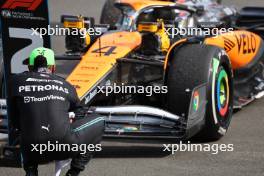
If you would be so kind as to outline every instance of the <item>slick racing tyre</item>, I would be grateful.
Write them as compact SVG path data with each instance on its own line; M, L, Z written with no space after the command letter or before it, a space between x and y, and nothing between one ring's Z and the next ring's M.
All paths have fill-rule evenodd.
M204 107L200 110L204 112L201 119L203 119L201 124L196 127L196 132L190 132L189 138L199 133L199 136L206 140L215 140L220 138L225 135L229 126L232 117L233 109L233 76L230 61L224 50L217 47L200 44L187 44L175 49L173 56L170 61L167 76L168 95L167 100L167 104L169 111L182 117L186 117L187 125L188 127L190 109L199 109L202 103L199 103L199 96L195 95L198 92L194 92L195 89L200 86L204 87Z
M121 11L117 8L114 6L115 0L106 0L106 1L102 10L100 22L102 24L110 24L110 26L115 26L115 25L118 21L119 18L121 14Z

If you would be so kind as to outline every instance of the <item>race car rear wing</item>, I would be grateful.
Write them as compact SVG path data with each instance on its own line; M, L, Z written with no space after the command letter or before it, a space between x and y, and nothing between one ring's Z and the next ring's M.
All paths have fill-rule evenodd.
M250 30L259 34L263 36L264 39L263 30L264 32L264 7L244 7L240 12L236 22L236 25L240 28L245 28L246 30Z
M253 24L260 23L260 21L263 25L264 13L264 7L245 7L243 8L242 8L239 14L239 18L238 22L242 25L243 24Z

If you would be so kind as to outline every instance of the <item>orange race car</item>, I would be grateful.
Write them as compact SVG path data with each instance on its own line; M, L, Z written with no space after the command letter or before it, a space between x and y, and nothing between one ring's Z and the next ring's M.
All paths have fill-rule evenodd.
M100 29L105 32L100 36L89 35L82 38L70 35L65 38L69 56L81 55L81 61L69 76L68 81L76 87L79 96L91 112L99 113L105 115L107 124L105 137L130 138L169 138L186 139L198 135L203 138L218 139L226 133L230 123L234 108L240 108L257 98L264 96L264 79L263 74L264 48L261 29L262 25L258 20L263 16L263 8L244 8L239 15L235 9L219 5L216 1L208 0L199 1L200 5L192 2L177 3L168 1L138 0L121 0L116 2L115 7L121 11L117 23L108 25L94 25L94 19L77 16L63 16L62 21L65 27L71 29L81 27ZM131 87L145 89L140 91L136 90L131 94ZM152 94L148 93L147 88L158 90ZM219 33L213 35L214 31L220 31ZM130 85L130 93L126 91Z
M252 101L264 95L264 65L263 24L261 20L264 16L264 8L244 8L239 14L235 9L219 5L215 0L183 1L178 2L150 0L118 0L114 6L120 11L117 22L101 20L111 24L104 24L96 25L93 18L78 16L62 16L62 23L71 33L65 37L67 52L63 57L57 57L64 60L81 59L76 67L68 76L67 80L76 87L77 92L82 102L86 107L81 114L94 112L105 116L106 124L105 137L116 138L150 139L171 138L182 140L197 136L208 139L218 139L226 134L233 114L233 108L240 108ZM4 54L19 49L13 47L12 43L16 42L17 46L23 37L32 40L30 47L25 47L29 41L21 43L24 48L19 50L20 56L24 54L28 55L29 48L45 43L36 37L25 37L33 32L24 28L28 26L38 26L44 23L33 23L44 18L36 18L21 29L11 28L9 30L13 40L4 38ZM16 51L11 54L11 71L17 71L19 64L24 65L24 61L17 57ZM10 13L4 10L4 20L8 21ZM8 33L8 28L4 27L5 33ZM12 23L20 26L24 23ZM19 59L16 63L13 59ZM41 15L48 13L37 13Z

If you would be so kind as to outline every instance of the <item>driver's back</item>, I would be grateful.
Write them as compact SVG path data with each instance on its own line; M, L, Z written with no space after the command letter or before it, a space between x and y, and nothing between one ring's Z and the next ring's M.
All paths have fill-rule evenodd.
M79 100L76 93L75 89L68 83L64 79L59 77L55 75L42 73L30 72L26 72L21 74L15 75L12 80L12 100L11 105L13 109L12 111L11 118L14 122L21 130L21 135L23 143L35 143L39 144L43 142L50 141L61 141L67 132L70 128L70 123L68 117L68 112L73 109L77 106ZM18 121L20 122L18 125Z

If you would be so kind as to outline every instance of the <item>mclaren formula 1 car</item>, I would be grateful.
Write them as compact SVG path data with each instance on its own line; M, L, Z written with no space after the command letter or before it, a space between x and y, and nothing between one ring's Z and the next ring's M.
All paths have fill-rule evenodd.
M94 19L80 16L62 16L62 22L66 28L73 29L77 28L98 29L104 32L100 35L74 36L69 34L66 38L67 57L74 57L80 55L81 61L67 78L70 83L76 87L79 97L91 113L98 113L106 116L106 124L105 137L114 138L131 138L136 139L149 138L156 139L163 138L188 139L196 135L208 139L218 139L226 134L232 117L234 108L239 108L264 95L264 50L261 18L264 16L263 8L245 8L238 14L234 8L222 7L215 2L210 5L204 6L166 1L148 0L120 0L115 3L115 7L120 11L116 24L94 25ZM209 31L217 29L224 29L228 30L217 35L207 35L203 32L193 35L175 35L174 30L199 28ZM163 91L155 91L150 97L146 90L127 93L119 90L117 94L108 92L118 87L146 88Z
M184 140L196 136L206 139L219 139L227 132L232 116L234 108L241 108L257 98L261 98L264 94L264 63L263 26L264 8L245 7L239 14L235 9L222 6L214 0L184 1L130 0L120 0L115 3L115 8L119 10L117 22L101 20L109 24L96 25L93 18L80 16L62 16L61 20L65 28L71 31L65 38L65 42L67 51L65 56L56 58L65 60L77 59L81 60L76 67L69 75L67 79L75 87L80 98L85 106L84 113L97 113L105 116L106 124L105 137L110 138L149 139L173 139ZM7 34L3 39L5 66L6 75L11 72L17 73L26 69L24 58L28 57L30 49L43 45L48 48L49 39L46 35L42 38L29 35L33 32L28 28L48 25L47 6L46 1L41 1L35 12L30 11L30 18L23 18L15 19L10 12L16 11L16 15L29 10L25 7L12 6L2 11L3 33ZM15 137L9 134L9 144L13 146ZM178 33L191 29L201 29L191 31L195 33ZM76 29L80 31L89 31L89 33L74 33ZM222 32L213 35L214 30ZM16 48L12 45L16 41ZM79 112L82 117L84 112ZM30 46L28 40L32 41ZM106 16L103 12L102 17Z

